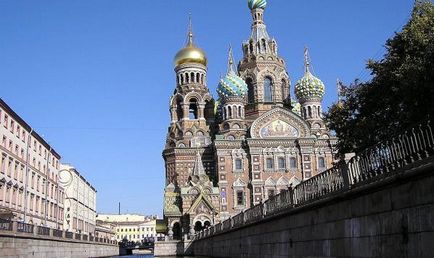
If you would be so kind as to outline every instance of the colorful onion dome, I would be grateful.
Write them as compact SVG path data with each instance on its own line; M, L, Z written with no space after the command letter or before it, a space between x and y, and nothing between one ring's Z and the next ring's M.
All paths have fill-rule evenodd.
M189 30L188 34L187 45L177 53L174 59L174 66L178 66L185 63L194 63L201 64L205 66L207 65L207 58L205 52L201 49L195 46L193 40L193 35L191 21L191 17L190 19Z
M228 71L225 77L220 79L219 84L217 88L217 92L221 98L234 97L239 97L243 98L247 93L248 89L247 85L243 79L238 76L235 71L232 53L232 47L229 51L228 66Z
M301 105L297 100L291 99L291 101L292 111L300 116L301 116Z
M295 88L295 94L299 100L302 99L317 98L321 98L324 96L325 88L324 83L318 78L311 74L310 69L309 70L310 63L308 55L308 51L306 47L305 52L305 73L303 77L296 83Z
M223 98L228 97L239 97L243 98L247 93L248 90L247 85L243 79L238 76L234 73L228 73L224 78L220 79L219 86L218 84L217 90L218 94Z
M251 10L259 8L264 9L265 9L266 5L267 5L267 1L265 0L248 0L248 5Z
M295 88L295 93L298 99L320 98L324 96L325 87L322 81L316 77L311 74L308 70L303 77L296 83Z

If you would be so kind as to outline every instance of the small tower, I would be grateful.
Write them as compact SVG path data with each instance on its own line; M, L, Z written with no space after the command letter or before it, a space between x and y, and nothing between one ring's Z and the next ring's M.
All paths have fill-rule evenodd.
M220 100L220 111L222 123L221 124L220 132L225 135L226 139L232 140L244 136L245 132L243 121L245 117L244 102L248 90L246 82L236 74L232 52L232 48L230 46L228 61L228 70L226 76L220 80L217 90Z
M319 132L326 129L324 122L322 118L322 108L321 103L324 95L325 87L322 81L313 75L310 70L310 60L308 50L306 47L304 51L305 72L303 77L296 83L295 88L295 93L301 105L301 114L302 118L306 120L311 126L313 132Z
M267 4L267 0L248 0L248 4L252 17L251 33L249 39L242 44L243 56L239 63L238 67L239 75L246 82L248 89L248 93L246 96L246 119L252 121L261 115L277 106L291 108L290 95L290 80L285 66L285 62L278 54L278 48L276 40L269 35L267 31L267 27L264 21L264 14Z

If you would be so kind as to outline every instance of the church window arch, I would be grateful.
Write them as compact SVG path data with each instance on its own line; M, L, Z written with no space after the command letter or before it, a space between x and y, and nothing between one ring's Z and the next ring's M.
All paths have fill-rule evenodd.
M278 166L279 170L283 170L286 169L286 161L284 157L279 157L278 160Z
M287 94L287 85L286 80L282 79L281 84L281 89L282 101L286 101L284 100L288 97Z
M229 119L232 118L232 107L230 106L228 106L228 117Z
M262 44L262 47L264 52L268 51L267 50L266 44L266 40L264 39L261 40Z
M321 118L321 110L319 105L317 108L318 118Z
M200 74L198 73L196 73L196 83L200 83Z
M229 124L227 123L226 122L223 126L224 131L225 130L229 130L230 128Z
M248 87L248 103L252 103L256 102L254 100L254 93L253 80L251 78L247 78L246 81L246 83Z
M180 97L178 97L176 101L176 112L177 120L180 121L183 117L182 98Z
M311 106L308 106L308 117L311 118L312 118L312 110Z
M184 75L182 74L180 74L181 80L181 85L184 84Z
M190 99L189 110L189 119L192 120L198 119L198 104L196 99L195 98L191 98L193 99Z
M273 100L273 96L272 92L273 86L272 79L269 77L265 77L264 82L264 102L272 102Z
M242 159L238 158L236 158L235 161L235 170L239 171L243 169L242 163Z
M249 45L250 53L253 54L254 50L253 42L252 39L249 43Z
M192 71L190 75L191 77L191 83L195 83L195 73L193 72Z
M290 160L290 169L296 169L297 167L297 161L295 157L291 157Z
M240 105L238 108L238 117L241 118L242 118L242 109Z
M187 72L185 75L185 83L189 83L190 82L189 79L189 75Z

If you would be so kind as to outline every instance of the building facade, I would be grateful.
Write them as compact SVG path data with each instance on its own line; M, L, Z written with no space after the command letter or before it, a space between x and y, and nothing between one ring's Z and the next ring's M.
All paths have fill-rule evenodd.
M60 186L58 173L60 165L59 161L61 157L38 133L17 114L0 98L0 135L1 139L0 150L0 218L16 220L35 225L41 225L53 228L63 229L64 204L64 189Z
M109 223L115 226L115 239L119 242L125 240L133 242L150 241L154 241L156 237L162 236L156 232L156 227L157 216L148 216L132 214L121 214L117 215L105 214L98 214L98 220L105 223Z
M223 220L263 201L282 190L295 185L331 167L334 161L336 138L330 134L322 118L322 100L326 86L311 73L308 49L304 51L305 63L304 74L294 86L296 100L290 96L291 81L286 69L285 60L279 56L277 41L268 34L264 18L266 0L249 0L248 4L252 17L251 35L242 45L243 56L236 68L232 55L232 48L229 52L227 74L220 81L217 88L218 97L215 101L207 86L207 60L205 52L194 44L191 26L189 28L186 47L180 50L175 57L176 86L169 103L171 120L163 153L166 171L166 181L164 211L170 237L179 238L183 235L192 234L203 227Z
M63 188L65 192L65 196L64 207L65 211L64 222L64 229L73 232L77 232L84 234L95 235L96 217L96 195L97 191L95 189L75 168L70 165L65 164L61 164L59 174L59 183Z

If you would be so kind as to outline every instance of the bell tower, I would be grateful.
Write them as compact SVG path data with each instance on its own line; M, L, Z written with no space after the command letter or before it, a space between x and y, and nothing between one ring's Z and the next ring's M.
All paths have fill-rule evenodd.
M198 193L207 187L213 189L215 179L214 156L210 146L212 142L214 122L214 101L207 86L207 58L205 52L196 46L190 17L186 43L185 47L178 51L174 59L174 69L176 76L176 86L170 101L170 120L163 157L165 162L166 174L164 216L168 224L168 233L171 238L177 239L193 230L192 226L196 215L196 206L201 206L210 213L214 212L214 205L203 206L201 201L194 198ZM212 222L212 216L205 216L204 221ZM218 196L213 198L218 200Z

